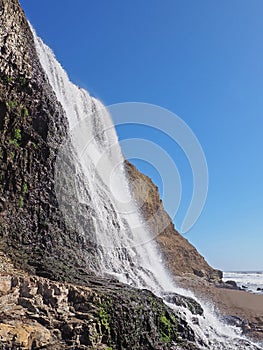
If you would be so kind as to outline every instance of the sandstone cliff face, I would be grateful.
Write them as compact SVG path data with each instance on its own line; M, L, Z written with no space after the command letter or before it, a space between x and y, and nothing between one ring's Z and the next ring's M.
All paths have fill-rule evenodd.
M204 278L209 281L219 281L222 277L222 272L218 270L213 269L198 252L195 247L188 242L185 238L176 231L171 219L165 210L159 195L158 189L153 183L150 178L142 174L130 163L126 161L126 171L130 181L131 190L144 218L146 220L154 238L158 242L169 270L176 276L181 276L187 274L193 274Z

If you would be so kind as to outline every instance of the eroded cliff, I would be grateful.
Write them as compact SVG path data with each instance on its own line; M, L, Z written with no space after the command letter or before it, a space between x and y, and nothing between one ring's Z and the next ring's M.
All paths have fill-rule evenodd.
M145 218L152 233L152 237L158 242L167 266L172 273L177 276L192 274L204 278L209 281L220 281L222 277L222 272L211 267L199 253L195 247L186 239L177 232L171 219L165 210L161 201L158 189L153 183L150 178L141 173L130 163L126 160L126 171L128 175L132 192L143 217Z

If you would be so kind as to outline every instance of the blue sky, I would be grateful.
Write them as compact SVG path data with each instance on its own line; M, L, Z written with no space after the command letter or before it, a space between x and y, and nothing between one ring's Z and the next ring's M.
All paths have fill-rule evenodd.
M198 221L186 236L213 266L225 270L263 270L263 164L262 160L263 140L263 0L223 0L219 2L208 0L156 0L110 1L104 0L90 1L86 0L42 1L20 0L22 6L38 34L53 50L72 80L108 105L115 103L134 101L152 103L166 108L180 116L192 129L200 141L207 159L209 174L209 192L204 210ZM162 145L175 160L181 172L183 191L182 203L175 221L180 221L188 205L192 189L191 174L182 154L167 140ZM118 129L120 139L128 137L142 137L154 140L154 131L137 127ZM161 177L151 166L138 161L136 165L150 176L162 190ZM172 203L164 203L169 207Z

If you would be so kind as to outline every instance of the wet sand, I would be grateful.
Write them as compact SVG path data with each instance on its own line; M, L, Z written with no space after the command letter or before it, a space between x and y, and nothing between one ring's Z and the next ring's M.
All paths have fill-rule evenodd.
M218 287L211 283L206 282L197 277L189 276L189 278L179 277L176 278L176 282L179 287L190 289L195 295L205 301L212 302L220 314L227 316L235 316L241 318L244 322L243 330L245 335L257 341L263 342L263 294L254 294L241 290L235 290L226 288Z

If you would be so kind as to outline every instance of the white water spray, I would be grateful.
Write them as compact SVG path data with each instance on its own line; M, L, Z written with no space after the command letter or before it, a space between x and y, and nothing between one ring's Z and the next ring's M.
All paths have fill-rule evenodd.
M194 297L188 291L180 290L175 286L169 273L162 263L158 249L141 217L130 193L123 165L124 160L110 116L100 102L92 97L84 90L71 83L66 73L55 58L52 52L36 35L33 30L36 49L42 66L48 78L49 82L64 110L68 120L70 135L69 142L75 156L70 161L74 164L76 171L76 189L79 202L83 205L92 209L90 217L86 218L94 229L95 235L91 237L99 248L97 255L99 273L113 275L121 281L137 287L150 289L159 296L166 291L171 291ZM210 349L256 349L252 344L242 345L239 339L239 331L222 323L202 304L205 311L205 317L199 316L198 323L192 321L192 315L189 310L170 305L186 317L198 338ZM82 233L89 236L91 234L85 231L85 224L82 228ZM60 154L67 151L68 144ZM147 243L141 244L142 240Z

